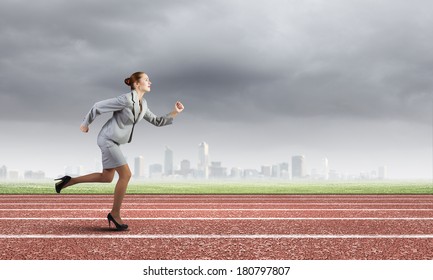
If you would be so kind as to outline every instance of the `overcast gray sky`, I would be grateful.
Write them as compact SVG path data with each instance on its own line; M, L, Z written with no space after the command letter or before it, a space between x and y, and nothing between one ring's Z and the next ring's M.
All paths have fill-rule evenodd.
M0 5L0 127L1 134L0 164L12 169L45 170L48 176L62 175L64 166L82 165L91 170L101 155L95 140L100 128L109 116L102 116L92 124L88 134L81 133L78 128L84 116L95 102L129 92L122 80L135 71L146 71L152 82L152 92L145 96L152 111L157 114L164 114L170 111L176 100L182 100L186 108L171 127L157 128L142 122L134 135L134 142L122 147L129 160L138 155L143 155L147 164L163 162L163 152L166 145L173 149L176 163L187 158L196 167L199 142L205 141L209 144L211 160L221 161L224 167L256 168L290 160L291 155L305 154L308 168L320 168L320 158L327 157L331 168L343 173L357 174L386 165L392 178L432 178L432 121L433 57L432 18L433 2L426 0L351 0L296 0L242 1L236 0L192 1L41 1L3 1Z

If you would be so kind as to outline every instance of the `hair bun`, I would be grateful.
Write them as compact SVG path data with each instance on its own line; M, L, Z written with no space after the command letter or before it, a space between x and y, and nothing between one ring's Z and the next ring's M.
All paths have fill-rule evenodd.
M124 81L126 85L130 86L131 79L130 78L126 78Z

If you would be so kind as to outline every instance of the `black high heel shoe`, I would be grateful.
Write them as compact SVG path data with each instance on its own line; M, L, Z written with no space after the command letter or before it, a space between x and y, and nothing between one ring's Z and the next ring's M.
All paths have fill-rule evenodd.
M58 193L62 192L61 191L64 187L71 179L71 177L69 176L64 176L64 177L56 179L54 180L61 180L61 181L56 183L55 186L56 192Z
M127 224L121 224L117 223L113 217L112 216L110 212L107 216L108 224L109 222L109 226L111 229L111 222L113 222L115 224L116 228L116 230L120 231L125 230L129 227L128 226Z

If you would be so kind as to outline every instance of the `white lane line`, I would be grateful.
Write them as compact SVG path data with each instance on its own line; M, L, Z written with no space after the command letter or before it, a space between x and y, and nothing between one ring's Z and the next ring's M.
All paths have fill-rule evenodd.
M281 234L264 234L242 235L216 235L212 234L208 235L191 234L193 235L183 234L178 235L172 234L145 234L141 235L125 234L118 234L114 233L110 235L106 234L97 235L95 234L87 234L79 235L81 234L63 235L38 234L20 235L0 235L0 239L429 239L433 238L433 234L422 234L390 235L333 235L296 234L289 235Z
M363 201L370 201L370 203L418 203L432 203L433 199L343 199L339 200L335 199L330 200L322 199L289 199L285 198L275 199L227 199L222 200L210 199L169 199L165 200L159 199L131 199L127 197L124 202L137 202L137 201L146 203L184 203L190 201L193 203L199 202L206 203L234 203L227 201L232 201L240 203L256 203L265 200L270 203L274 203L274 201L281 203L320 203L324 201L323 203L369 203ZM104 199L102 198L89 199L91 198L63 199L7 199L9 200L0 199L0 203L29 202L37 201L41 203L60 202L65 203L85 200L85 201L108 202L112 201L112 197Z
M295 195L278 195L264 196L260 195L254 196L242 195L229 197L224 195L206 196L198 195L194 197L182 196L175 197L165 196L148 196L135 197L132 193L125 198L127 200L156 200L179 201L192 200L196 201L201 200L212 200L216 201L225 200L275 200L279 201L284 200L328 200L331 198L334 200L347 200L351 201L374 200L413 200L417 201L422 200L433 200L433 195L405 196L398 196L379 195L369 196L363 195L359 196L355 195L343 195L339 196L327 195L322 196L302 195L297 196ZM80 200L101 200L112 199L114 195L83 195L73 196L69 195L65 196L55 196L57 195L42 196L20 195L21 196L0 195L0 201L5 200L44 200L42 201L51 200L57 201Z
M271 220L269 221L278 220L286 221L294 220L298 221L307 220L365 220L378 220L382 221L393 220L406 220L408 221L429 220L433 221L433 218L429 218L397 217L387 218L365 217L356 218L350 217L335 218L317 217L307 217L303 218L299 217L249 217L228 217L224 218L220 217L219 218L209 217L181 217L183 218L175 217L174 218L168 217L160 217L158 218L125 218L125 220L185 220L201 220L199 221L208 220L266 220L264 221ZM17 218L12 217L10 218L0 218L0 220L106 220L106 218L93 218L85 217L81 218L59 217L37 217L23 218L19 217Z
M284 202L280 203L266 202L246 202L242 203L218 202L182 203L184 202L154 203L149 203L145 202L139 203L134 203L124 202L122 205L178 205L397 205L402 205L406 206L411 205L433 205L433 203L377 203L314 203L308 203L310 202L302 203L296 203ZM0 206L7 205L65 205L65 203L53 203L45 201L46 202L30 202L10 203L12 202L4 203L0 202ZM106 202L98 202L100 203L93 202L85 203L81 202L77 202L67 203L67 205L94 205L111 204L113 203L108 201Z
M285 208L232 208L228 209L212 208L206 208L202 209L196 208L125 208L121 211L175 211L179 212L184 211L356 211L421 211L433 211L433 208L429 209L430 208L372 208L368 209L352 208L318 208L314 209L306 208L293 208L289 209ZM1 208L0 211L66 211L104 211L111 210L111 208L101 208L97 209L93 208L84 209L82 208L78 209L72 208L16 208L12 209L8 208Z

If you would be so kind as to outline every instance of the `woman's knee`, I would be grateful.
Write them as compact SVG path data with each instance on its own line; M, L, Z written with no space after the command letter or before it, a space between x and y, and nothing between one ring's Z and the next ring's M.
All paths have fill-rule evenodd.
M130 170L128 169L121 177L125 179L129 179L128 180L132 177L132 174Z
M116 169L119 175L119 179L123 179L128 180L132 177L132 174L130 170L128 165L125 165L120 168Z
M114 177L114 169L112 170L104 170L102 174L102 181L108 183L112 182Z

